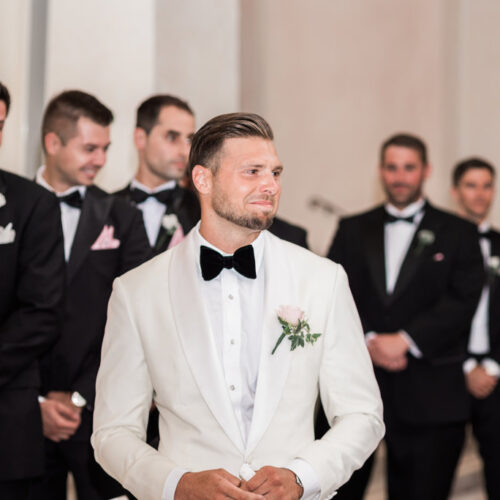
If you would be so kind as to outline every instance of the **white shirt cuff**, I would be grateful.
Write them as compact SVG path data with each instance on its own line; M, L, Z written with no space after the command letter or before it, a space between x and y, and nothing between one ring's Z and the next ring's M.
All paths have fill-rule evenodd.
M477 363L476 359L472 358L468 358L463 364L463 366L462 366L464 374L467 374L471 372L476 367L478 363Z
M321 491L321 486L316 472L308 462L302 459L298 458L292 461L287 467L290 470L299 478L302 483L303 489L303 494L300 500L315 500L319 499Z
M490 358L484 358L481 362L481 364L484 368L487 374L491 376L499 378L500 374L500 365L494 360Z
M423 357L422 353L411 337L410 337L406 331L402 330L400 333L404 339L405 339L409 346L409 351L415 358L419 359Z
M365 343L368 345L372 339L373 340L376 336L376 332L372 331L370 331L365 334Z
M181 468L174 468L170 473L167 478L165 482L162 494L161 500L174 500L175 493L178 483L183 475L189 471L185 469Z

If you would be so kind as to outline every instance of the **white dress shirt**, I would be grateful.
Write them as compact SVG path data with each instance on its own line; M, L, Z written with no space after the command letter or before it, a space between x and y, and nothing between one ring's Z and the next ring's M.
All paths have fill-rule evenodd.
M154 247L161 227L163 217L166 211L167 206L153 197L149 197L143 202L136 205L143 212L143 216L145 227L148 237L149 242L151 247ZM169 181L153 189L147 187L134 178L131 182L131 188L137 188L149 194L153 194L168 189L174 189L176 185L176 181L174 180Z
M69 260L71 251L79 220L81 211L79 208L73 207L63 202L60 203L61 215L61 221L63 233L65 258L66 262ZM86 187L81 185L72 187L63 192L56 192L51 185L47 182L43 176L46 167L43 164L38 170L36 176L36 182L48 190L56 194L57 197L62 197L70 194L78 190L83 199L85 197Z
M486 354L490 351L489 332L489 286L487 282L483 288L479 303L472 321L468 347L468 351L472 354L482 355ZM486 357L481 362L486 372L490 375L498 377L500 374L500 366L496 361L490 358ZM491 256L491 243L488 238L480 237L480 244L484 261L486 264ZM477 366L477 361L473 358L469 358L464 364L464 371L467 373ZM486 233L490 228L489 222L482 222L478 228L480 233Z
M224 373L226 385L239 426L244 443L246 443L251 425L258 377L263 323L264 307L265 268L263 260L264 250L264 239L262 233L252 244L254 251L257 279L251 279L244 277L233 268L229 269L224 268L216 278L206 281L202 278L200 263L197 262L199 281L210 318L210 325ZM301 480L304 490L303 499L318 499L321 490L317 474L307 462L301 459L295 459L288 466ZM178 481L187 470L176 467L171 473L165 483L162 500L173 500ZM200 245L206 246L225 256L230 255L213 246L200 235L198 222L196 230ZM241 478L248 480L254 473L248 470L249 476Z

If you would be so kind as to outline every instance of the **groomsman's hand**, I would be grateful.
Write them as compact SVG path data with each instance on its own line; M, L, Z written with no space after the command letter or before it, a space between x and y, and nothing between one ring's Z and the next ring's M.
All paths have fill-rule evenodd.
M179 481L174 496L174 500L204 500L208 498L216 500L229 498L235 500L264 500L263 496L245 491L241 487L241 480L223 469L217 469L193 473L190 472L183 475Z
M291 470L284 468L278 468L270 466L265 466L257 471L255 475L247 482L243 483L242 487L254 493L257 493L274 500L299 500L303 494L303 488L297 483L295 474Z
M42 418L43 430L43 435L47 438L55 442L69 439L77 430L81 422L79 409L75 407L72 408L62 402L52 399L45 399L40 405Z
M368 349L371 357L374 364L389 371L403 371L407 366L407 359L406 354L409 348L409 346L404 336L397 334L380 333L373 337L368 343Z
M466 374L466 381L469 392L475 397L479 399L484 399L490 395L496 386L498 379L495 377L488 374L485 370L483 366L479 365Z

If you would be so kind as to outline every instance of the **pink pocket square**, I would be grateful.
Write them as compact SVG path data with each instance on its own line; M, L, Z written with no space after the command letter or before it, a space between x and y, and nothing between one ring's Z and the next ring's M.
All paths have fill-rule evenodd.
M114 238L114 227L112 226L105 225L99 236L91 247L91 250L100 250L115 249L120 246L120 241Z
M168 248L169 249L175 246L181 242L184 238L184 233L182 227L179 225L176 229L169 243Z
M443 261L445 257L443 253L439 252L435 254L434 253L433 259L435 262L439 262Z

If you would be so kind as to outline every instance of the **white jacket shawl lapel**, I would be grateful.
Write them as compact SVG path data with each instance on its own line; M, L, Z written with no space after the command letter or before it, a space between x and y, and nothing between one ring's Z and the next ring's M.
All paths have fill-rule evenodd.
M174 248L169 268L169 293L173 307L176 328L179 334L185 355L203 398L221 427L239 450L244 451L243 441L226 386L223 371L216 348L208 316L201 292L197 266L199 254L196 237L196 229L193 229L181 244Z

